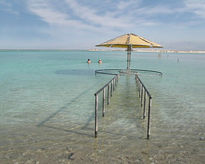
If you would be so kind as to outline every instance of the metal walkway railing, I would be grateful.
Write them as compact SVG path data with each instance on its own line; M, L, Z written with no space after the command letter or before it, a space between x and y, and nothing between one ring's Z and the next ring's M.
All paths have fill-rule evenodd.
M138 76L137 73L135 76L136 82L138 85L139 96L140 100L141 106L143 109L143 114L142 118L145 119L146 115L146 99L148 96L148 115L147 130L147 139L149 139L150 135L150 118L151 112L152 98L151 94L149 92Z
M107 105L111 104L110 103L110 99L112 96L116 86L117 86L118 81L119 77L119 74L112 74L115 75L112 79L101 88L94 94L95 98L95 137L97 137L98 129L98 102L99 104L98 95L102 92L103 92L102 105L102 115L104 118L105 113L106 99L107 101ZM107 89L107 95L106 93L106 87ZM107 96L107 99L106 97Z
M100 89L94 94L95 96L95 137L97 137L98 129L98 114L99 104L98 95L102 92L103 92L102 105L102 115L104 118L105 112L106 100L108 106L110 102L110 97L112 97L113 93L118 82L119 76L120 73L121 75L121 71L123 74L123 70L119 69L103 69L101 70L96 70L95 73L103 74L114 75L114 77ZM158 71L146 70L137 69L133 69L131 70L134 75L135 75L135 79L138 86L139 95L141 108L143 109L143 114L142 118L145 119L146 117L146 113L147 113L147 139L151 138L150 137L150 131L151 115L152 97L151 95L141 80L138 75L138 71L156 73L162 76L162 73ZM118 73L118 74L115 74L107 72L105 71L117 71ZM107 89L107 95L106 92L106 87ZM147 108L147 112L146 112L146 108Z
M96 70L95 73L95 74L99 73L97 74L102 74L115 75L115 74L108 72L110 71L114 71L119 73L123 72L121 73L128 71L125 69L98 69L100 70ZM141 73L141 72L144 73L151 73L162 76L162 72L151 70L137 69L130 69L130 71L132 74Z

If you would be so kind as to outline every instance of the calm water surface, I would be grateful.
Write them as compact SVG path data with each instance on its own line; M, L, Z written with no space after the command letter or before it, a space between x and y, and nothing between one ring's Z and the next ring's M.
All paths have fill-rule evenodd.
M205 160L205 118L205 54L163 54L160 56L155 53L132 53L132 60L131 67L133 68L157 70L163 72L163 76L141 73L139 75L149 90L153 98L152 116L151 123L151 138L148 142L146 139L146 120L141 119L142 113L137 95L137 89L133 76L121 76L115 93L111 100L111 104L106 109L106 114L105 118L99 120L99 137L95 140L94 135L94 93L108 81L110 80L112 76L106 75L99 75L95 76L94 71L97 69L110 68L126 68L126 52L100 52L78 51L0 51L0 163L97 163L203 163ZM89 57L93 61L89 66L86 62ZM103 63L102 65L97 64L98 59L102 59Z

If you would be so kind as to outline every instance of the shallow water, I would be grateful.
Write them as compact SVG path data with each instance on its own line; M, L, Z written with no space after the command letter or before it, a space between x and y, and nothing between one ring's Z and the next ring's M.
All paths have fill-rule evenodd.
M106 107L105 118L99 120L99 137L95 140L94 135L94 93L108 81L113 77L106 75L99 75L95 76L94 70L106 68L126 68L126 52L100 52L78 51L0 51L0 163L13 163L17 162L22 163L91 163L202 163L205 159L204 155L205 149L205 116L204 112L205 104L205 54L200 55L196 54L162 54L161 57L153 53L132 53L132 59L131 68L158 70L164 73L162 77L153 74L139 73L140 77L152 95L153 99L151 126L151 138L148 142L146 139L146 120L141 120L142 110L139 105L138 93L133 76L121 76L119 82L118 86L111 100L111 104ZM93 61L89 66L86 62L89 57ZM102 58L103 64L101 65L97 64L98 59Z

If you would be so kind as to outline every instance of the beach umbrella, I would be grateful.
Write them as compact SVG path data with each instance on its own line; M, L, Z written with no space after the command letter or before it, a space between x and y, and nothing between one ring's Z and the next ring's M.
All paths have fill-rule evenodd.
M132 48L162 48L162 46L156 43L150 41L140 36L136 35L132 33L123 35L120 36L115 38L98 45L95 46L106 47L111 47L122 48L126 48L127 50L127 67L128 71L130 69L131 55Z

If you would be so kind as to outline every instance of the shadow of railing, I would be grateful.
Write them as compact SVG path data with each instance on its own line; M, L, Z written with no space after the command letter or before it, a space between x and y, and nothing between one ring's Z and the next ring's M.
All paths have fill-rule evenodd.
M50 115L38 124L37 125L38 127L42 126L47 122L54 117L59 113L66 109L75 102L81 97L84 95L93 88L93 86L85 90L75 97L68 103L63 106L58 110ZM99 84L97 83L93 84L95 85ZM90 120L89 118L88 122Z
M83 130L86 130L86 132L82 131L82 128L83 127L76 128L77 130L66 129L61 127L50 126L48 125L44 125L44 127L51 129L52 129L65 132L68 133L76 134L77 135L89 137L93 137L93 128L83 128ZM145 139L145 138L141 136L131 135L127 135L127 132L126 134L124 133L115 132L107 130L101 130L101 134L103 135L104 134L109 134L109 135L121 137L125 137L131 140L136 140L136 138L141 139ZM81 124L77 124L75 125L79 125Z

